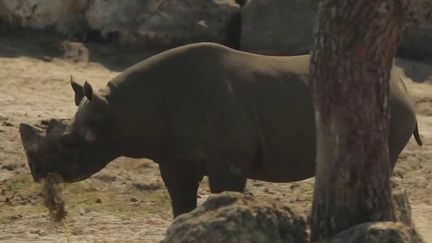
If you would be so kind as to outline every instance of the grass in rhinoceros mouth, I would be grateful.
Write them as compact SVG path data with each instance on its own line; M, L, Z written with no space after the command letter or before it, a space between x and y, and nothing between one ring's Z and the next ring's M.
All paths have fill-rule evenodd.
M52 221L56 222L60 222L64 219L66 215L65 204L63 199L61 198L60 193L61 189L61 185L63 181L61 176L57 174L51 173L44 179L42 183L43 187L42 188L42 194L44 201L45 206L48 208L50 217Z

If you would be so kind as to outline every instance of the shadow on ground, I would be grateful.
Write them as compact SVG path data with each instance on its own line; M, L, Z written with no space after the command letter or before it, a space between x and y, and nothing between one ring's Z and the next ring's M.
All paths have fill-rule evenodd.
M89 35L80 39L61 37L48 31L26 30L15 30L0 24L0 57L17 57L26 56L42 60L48 62L55 58L69 59L73 62L93 62L98 63L113 71L120 72L128 67L141 61L164 50L160 48L136 49L125 46L121 46L112 41L103 40L100 36L95 36ZM421 83L432 78L432 66L426 62L420 62L397 58L396 64L404 69L406 75L416 82Z
M20 57L25 56L42 60L48 62L55 58L61 58L68 59L74 62L95 62L100 64L113 71L120 72L132 65L164 50L162 49L136 49L129 47L123 47L113 43L104 42L99 40L90 40L82 43L75 38L60 37L47 31L21 30L15 30L0 28L0 57Z
M400 66L404 71L406 76L407 76L413 80L414 82L421 83L431 80L432 76L432 66L429 64L422 62L413 61L404 59L397 59L396 61L396 65Z

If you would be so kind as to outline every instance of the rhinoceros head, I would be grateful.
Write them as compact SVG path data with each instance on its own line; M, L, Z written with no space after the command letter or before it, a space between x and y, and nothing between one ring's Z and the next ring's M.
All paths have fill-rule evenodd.
M73 182L86 179L106 166L108 162L115 158L113 151L109 146L111 139L108 131L110 124L109 106L106 99L93 92L92 87L86 82L84 87L72 81L72 86L75 91L75 103L79 106L75 116L71 119L65 120L51 119L45 132L41 131L35 127L27 124L20 124L19 129L23 145L28 161L33 178L37 181L42 178L46 177L48 173L57 173L61 175L66 182Z

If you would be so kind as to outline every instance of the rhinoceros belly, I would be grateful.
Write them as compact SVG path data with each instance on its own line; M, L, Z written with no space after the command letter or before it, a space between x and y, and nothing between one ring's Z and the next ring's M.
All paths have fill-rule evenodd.
M315 140L315 124L312 104L307 84L301 76L290 73L286 75L270 75L266 78L261 77L255 82L243 83L238 94L242 101L251 122L255 128L259 142L259 148L257 152L256 160L252 166L248 177L266 181L281 182L300 180L314 176Z

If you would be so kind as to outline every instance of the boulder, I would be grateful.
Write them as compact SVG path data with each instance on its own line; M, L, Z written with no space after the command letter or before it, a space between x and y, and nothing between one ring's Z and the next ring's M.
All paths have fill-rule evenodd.
M319 243L355 243L359 242L376 243L420 243L424 242L422 238L416 231L413 227L404 224L399 222L373 222L371 223L366 223L355 226L348 229L337 234L334 238L327 240L316 242Z
M417 1L413 1L413 5L409 13L407 22L408 26L413 26L431 28L432 26L432 18L431 20L432 12L432 1L430 0L415 0Z
M120 42L124 44L136 46L170 46L201 41L210 41L223 43L226 38L227 29L233 16L239 13L240 9L239 5L233 0L212 0L208 1L196 0L154 0L148 1L134 0L128 1L106 0L92 0L85 15L88 25L93 30L100 31L104 37L110 34L116 34Z
M240 45L242 50L263 54L276 55L295 55L308 53L312 44L314 39L313 32L315 24L318 6L318 1L314 0L248 0L241 11L242 25Z
M200 41L211 41L225 44L230 38L233 22L239 21L240 7L235 0L149 0L145 1L137 0L124 1L112 0L24 0L17 1L12 0L0 0L0 18L12 26L17 27L48 30L52 29L64 35L84 35L88 32L96 33L100 32L105 37L117 37L121 43L133 46L144 46L153 45L166 47Z
M391 181L392 185L392 195L396 217L398 222L371 222L357 225L350 228L337 234L334 238L327 240L316 242L319 243L354 243L358 242L379 243L420 243L424 242L420 234L416 230L413 224L411 214L411 209L406 191L402 184L401 179L397 177L393 177Z
M0 18L0 37L5 36L7 36L5 35L9 32L9 28L10 28L8 24L5 21Z
M22 0L18 1L12 0L0 0L0 19L2 19L14 27L18 27L36 29L53 29L62 34L68 34L82 33L86 28L86 24L84 18L84 12L87 7L88 0L76 0L72 1L62 0Z
M409 20L403 35L400 46L398 50L398 56L409 59L421 61L428 61L432 60L432 47L430 44L432 41L432 1L428 0L418 0L414 1L414 5L409 16Z
M288 207L272 202L256 201L252 196L244 194L231 192L226 192L211 197L196 209L189 213L181 215L177 218L169 228L163 243L194 243L203 242L212 243L239 242L262 243L266 242L279 243L298 243L307 242L306 224L303 218L295 215Z
M432 29L428 27L408 26L404 32L403 37L398 50L398 56L403 58L420 61L432 61L432 46L429 44L432 43Z
M309 0L295 0L291 1L279 0L248 0L241 11L242 22L240 46L242 50L263 54L278 55L295 55L308 53L313 43L314 38L313 33L315 26L319 1ZM432 59L432 46L428 43L432 43L432 1L427 0L414 1L414 5L411 11L406 30L405 31L398 52L398 56L410 59L423 61Z

